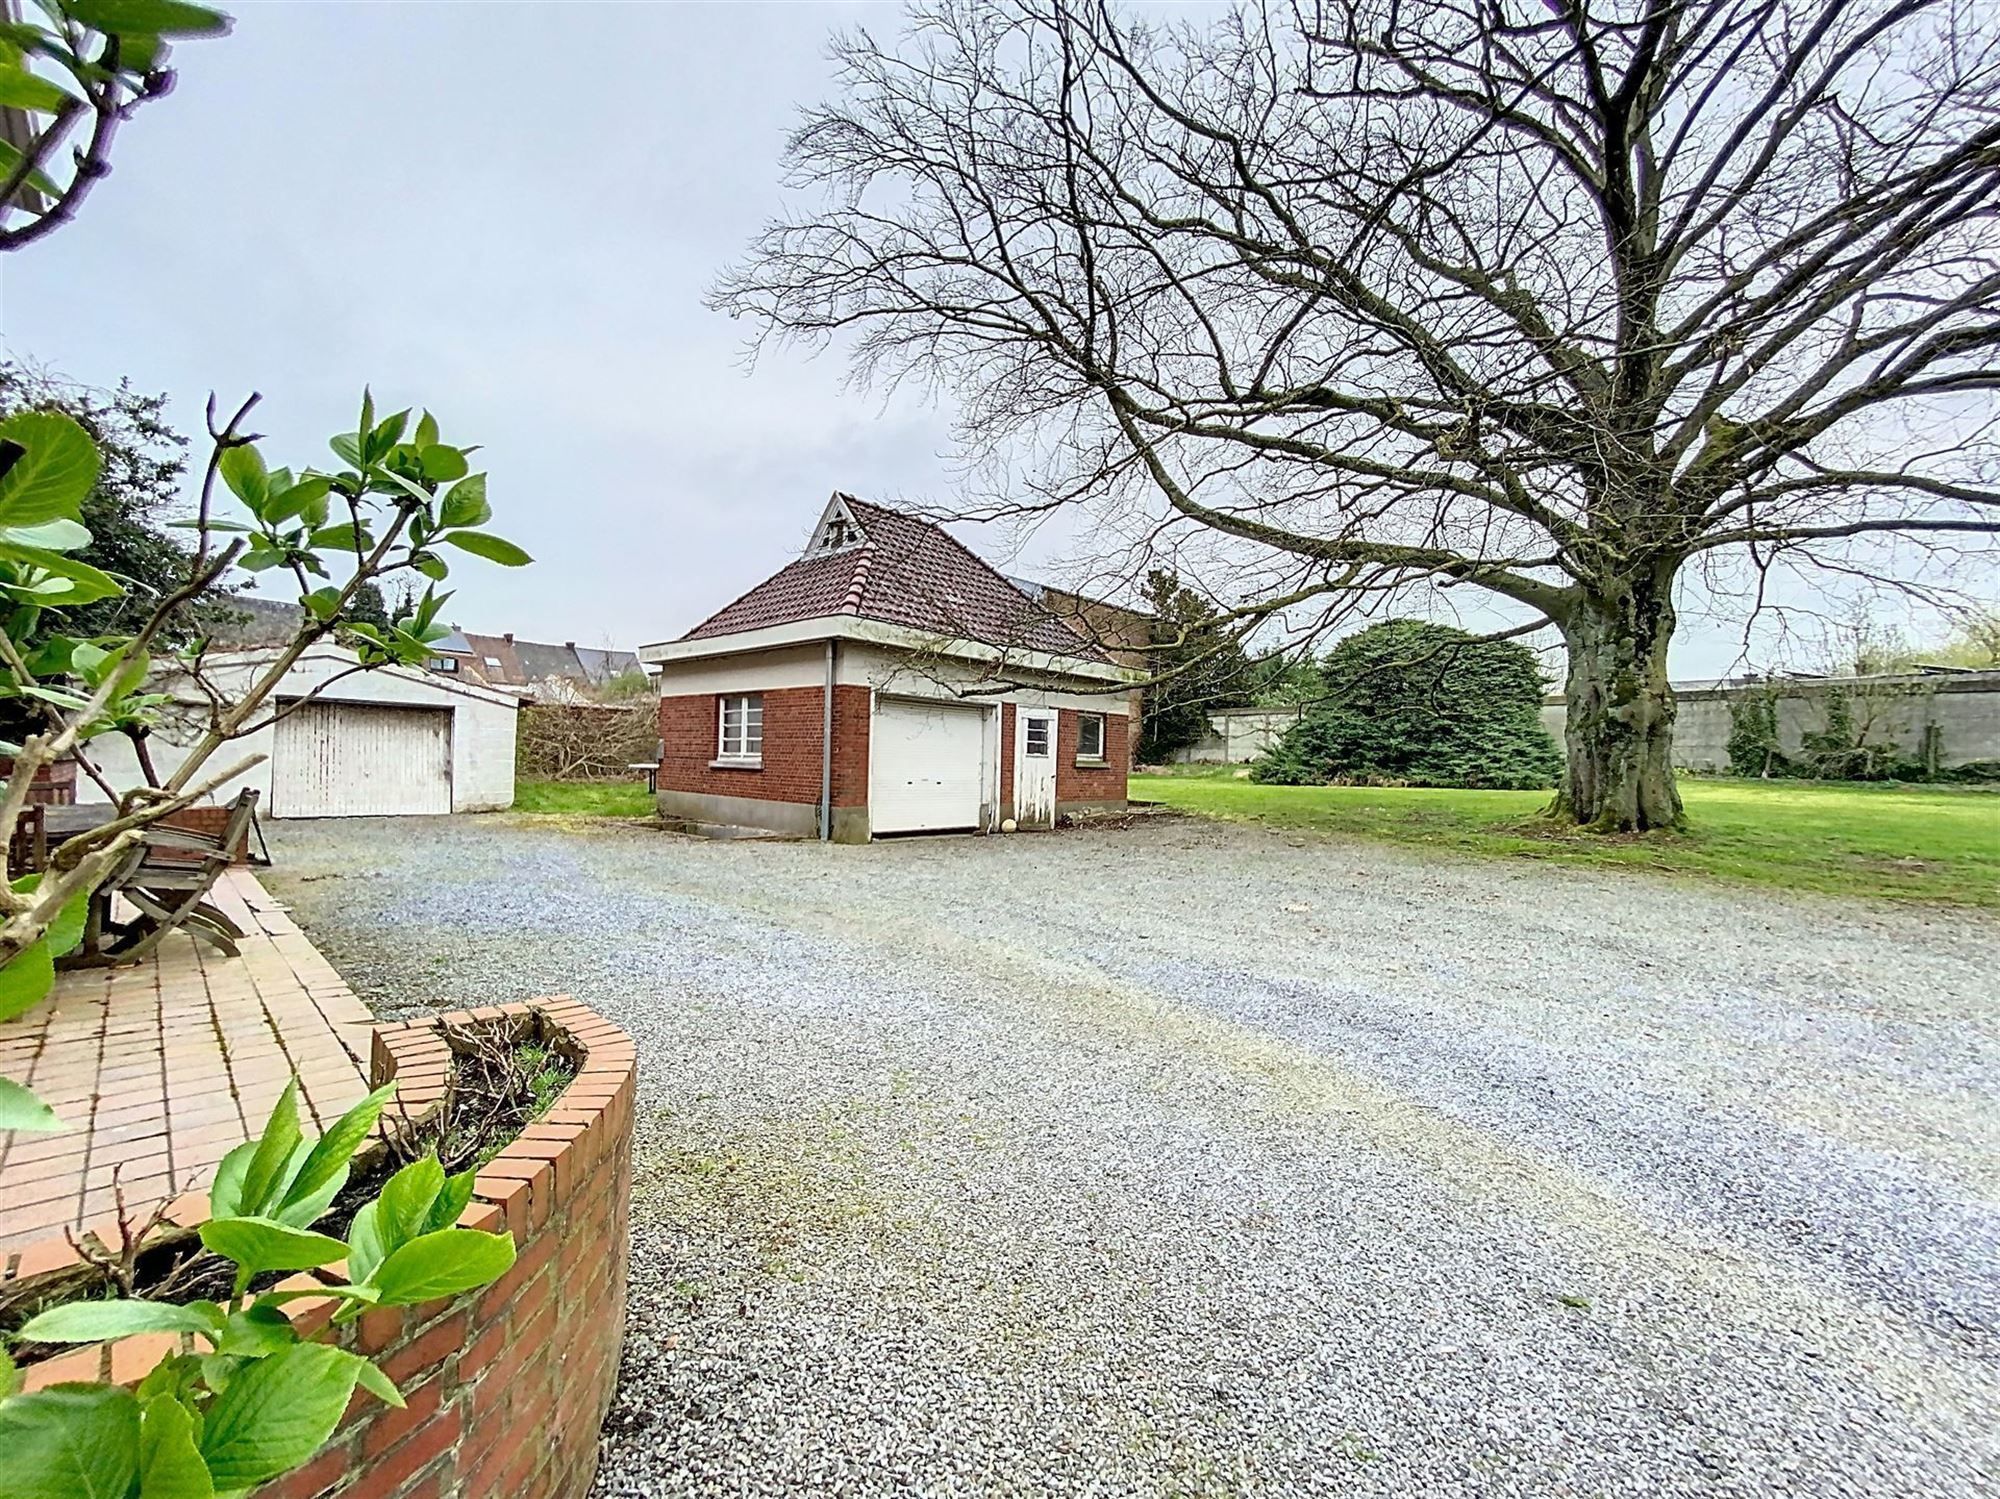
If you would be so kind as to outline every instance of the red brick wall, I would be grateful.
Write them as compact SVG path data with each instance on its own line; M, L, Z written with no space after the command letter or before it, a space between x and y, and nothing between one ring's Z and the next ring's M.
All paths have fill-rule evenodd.
M1015 735L1016 731L1016 706L1010 702L1003 702L1001 706L1000 736L999 795L1003 818L1014 816Z
M408 1406L400 1412L358 1393L343 1429L311 1465L256 1492L266 1499L584 1499L596 1470L600 1425L616 1385L623 1334L636 1051L623 1031L566 997L421 1020L376 1031L374 1082L395 1075L417 1089L442 1088L440 1022L488 1019L557 1032L586 1050L577 1074L552 1110L479 1171L465 1226L514 1232L518 1259L501 1281L455 1301L365 1314L343 1341L374 1355L402 1391ZM330 1316L332 1305L303 1300L290 1305L295 1322Z
M823 689L816 687L763 690L763 761L761 769L714 768L718 742L718 696L712 693L663 696L659 704L659 734L664 750L658 781L660 789L806 804L819 801L823 726ZM844 685L835 688L834 719L833 804L858 807L867 801L870 693L866 686Z
M623 1338L636 1056L630 1038L581 1004L566 998L489 1008L377 1028L372 1082L400 1081L399 1102L417 1116L442 1100L450 1057L437 1026L446 1021L507 1023L579 1058L578 1073L550 1111L478 1171L463 1226L514 1232L518 1258L506 1276L484 1290L411 1308L379 1309L338 1331L339 1343L374 1356L407 1401L400 1411L358 1392L341 1428L309 1465L256 1490L254 1499L585 1499L595 1473L600 1427L615 1387ZM30 1390L77 1378L134 1383L179 1343L176 1334L145 1334L60 1355L23 1371ZM287 1303L286 1311L306 1336L324 1335L338 1302L310 1295ZM194 1192L171 1205L166 1221L190 1229L209 1217L206 1195ZM298 1292L325 1287L332 1271L296 1275L281 1286Z
M1129 736L1130 719L1122 712L1123 700L1110 700L1105 707L1104 767L1077 766L1076 762L1080 712L1069 709L1059 710L1057 731L1056 794L1058 803L1125 800L1127 793L1127 771L1130 763Z

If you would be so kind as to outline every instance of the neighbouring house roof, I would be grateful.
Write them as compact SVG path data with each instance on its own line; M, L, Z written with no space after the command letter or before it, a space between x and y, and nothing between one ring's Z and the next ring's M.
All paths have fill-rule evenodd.
M702 640L844 615L905 627L941 637L1101 662L1106 659L1096 646L1046 611L1039 602L934 523L906 513L836 493L823 515L807 553L688 631L682 640Z
M530 690L553 683L598 687L627 672L641 670L637 655L628 651L578 646L573 642L554 644L521 640L510 633L494 636L462 631L453 626L453 637L458 643L441 642L437 648L442 653L463 655L474 674L494 686Z

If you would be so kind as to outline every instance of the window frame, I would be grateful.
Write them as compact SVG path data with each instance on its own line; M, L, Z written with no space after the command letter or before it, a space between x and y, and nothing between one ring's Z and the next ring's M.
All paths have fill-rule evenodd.
M761 768L764 731L764 694L760 692L717 693L716 746L715 766L737 768ZM736 705L740 721L736 724L735 749L731 749L731 705Z
M1098 765L1107 763L1108 724L1105 714L1078 712L1077 746L1075 758L1077 764ZM1097 749L1093 752L1087 751L1084 746L1085 726L1092 723L1096 725Z
M1022 753L1024 758L1041 759L1054 759L1059 732L1059 719L1054 712L1037 711L1023 714L1022 733ZM1043 748L1039 751L1034 748L1035 731L1039 726L1043 731Z

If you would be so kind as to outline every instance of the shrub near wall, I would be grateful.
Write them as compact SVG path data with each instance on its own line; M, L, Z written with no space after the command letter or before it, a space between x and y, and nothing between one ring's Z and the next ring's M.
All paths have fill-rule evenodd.
M1274 784L1350 783L1500 789L1540 789L1554 786L1563 769L1563 754L1539 719L1544 684L1533 652L1515 642L1482 640L1454 628L1413 619L1380 623L1343 640L1329 653L1321 669L1321 695L1253 768L1252 780Z
M507 1276L480 1291L419 1307L373 1311L342 1330L340 1343L373 1356L401 1390L407 1406L399 1411L359 1393L331 1443L308 1465L255 1491L256 1499L583 1499L595 1474L600 1426L615 1386L623 1333L635 1051L626 1034L576 1001L565 998L480 1009L376 1030L371 1081L399 1080L399 1097L413 1117L441 1104L451 1065L442 1024L499 1023L569 1054L579 1070L550 1111L479 1169L464 1226L513 1232L519 1254ZM24 1370L30 1390L80 1378L136 1382L172 1341L164 1333L69 1352ZM337 1305L331 1298L304 1298L287 1307L302 1332L315 1333L329 1324ZM74 1252L59 1240L23 1251L23 1274L69 1262ZM170 1211L170 1221L190 1227L209 1216L206 1197L192 1193ZM301 1274L284 1285L301 1291L325 1283Z
M582 704L546 703L525 706L518 717L517 772L525 778L567 780L630 778L632 765L653 763L658 751L657 727L651 704Z

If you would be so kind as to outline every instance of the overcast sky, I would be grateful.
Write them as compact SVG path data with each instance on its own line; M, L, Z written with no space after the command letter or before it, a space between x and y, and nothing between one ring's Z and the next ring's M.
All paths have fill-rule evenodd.
M777 158L797 103L826 92L825 42L834 26L857 20L894 26L893 7L240 3L232 38L180 46L178 88L125 128L111 174L73 225L4 264L0 316L7 349L81 380L170 392L177 425L198 433L206 392L264 392L259 424L272 462L331 463L323 438L351 424L364 381L382 406L430 405L449 440L484 443L497 529L529 548L537 564L515 574L472 560L454 569L452 615L468 628L560 641L633 644L673 636L790 558L831 489L913 500L944 495L944 421L920 405L842 393L837 359L771 358L747 376L739 358L744 329L701 306L706 285L780 203Z
M484 443L497 529L535 554L534 567L514 573L469 560L455 570L449 616L469 629L622 647L675 636L791 558L832 489L884 500L949 504L953 495L944 416L917 403L843 391L840 360L778 351L744 372L741 328L701 306L710 281L781 204L778 151L799 105L828 93L827 37L844 24L895 30L897 7L860 5L222 4L239 16L234 36L179 48L180 86L125 127L111 174L72 225L0 266L0 338L9 352L83 381L169 392L177 425L198 434L205 394L262 391L266 457L297 467L328 461L323 438L350 425L365 381L382 409L428 404L451 441ZM1688 615L1675 645L1675 675L1710 675L1739 664L1737 629ZM1046 534L1009 557L1013 537L966 531L967 539L1013 571L1045 572L1074 545Z

